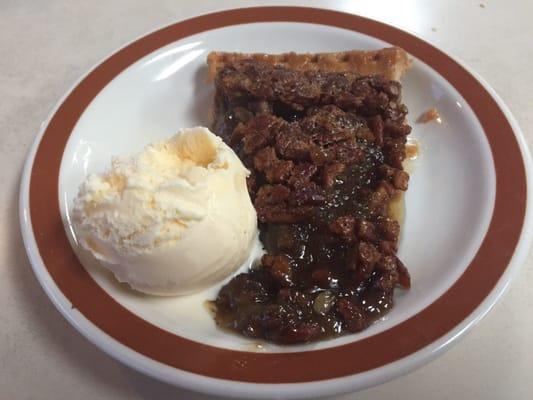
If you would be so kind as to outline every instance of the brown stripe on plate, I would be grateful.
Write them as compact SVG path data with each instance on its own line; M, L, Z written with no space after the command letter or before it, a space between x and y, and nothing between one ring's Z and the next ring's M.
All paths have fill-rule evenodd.
M93 70L68 96L52 118L42 137L32 168L30 186L30 211L33 230L42 260L59 289L82 314L105 333L133 350L157 361L182 370L210 377L239 381L266 383L293 383L335 378L362 372L396 361L419 350L445 335L476 309L494 287L506 269L517 245L525 215L526 199L526 176L521 152L509 122L487 90L467 71L444 53L420 39L396 28L358 16L338 12L298 7L262 7L226 11L202 16L174 24L146 36L120 50ZM430 65L451 83L471 106L484 129L493 155L497 178L495 207L488 231L472 263L448 291L420 313L386 331L356 342L333 348L313 351L275 354L239 352L205 345L174 335L151 324L122 307L94 281L79 262L68 242L60 215L58 193L58 177L61 158L67 141L79 117L102 88L131 64L159 48L175 41L203 31L237 24L275 21L314 23L342 28L372 36L403 48L409 53Z

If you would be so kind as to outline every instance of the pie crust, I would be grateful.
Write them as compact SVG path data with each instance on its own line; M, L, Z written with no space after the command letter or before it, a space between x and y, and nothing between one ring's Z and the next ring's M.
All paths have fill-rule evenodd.
M259 60L275 66L281 66L298 71L349 72L355 72L361 75L382 75L389 79L400 80L410 66L410 60L405 50L398 47L390 47L378 50L370 51L355 50L331 53L299 54L294 52L279 54L216 52L211 52L207 58L209 80L213 80L218 70L226 66L230 66L236 63L249 60Z

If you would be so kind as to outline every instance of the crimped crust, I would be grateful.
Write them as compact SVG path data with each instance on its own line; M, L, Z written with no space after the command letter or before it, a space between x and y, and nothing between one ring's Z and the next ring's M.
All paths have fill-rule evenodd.
M211 52L207 58L209 69L209 80L213 80L218 70L236 63L248 60L260 60L276 66L281 66L299 71L318 70L326 72L356 72L362 75L382 75L389 79L399 80L410 66L410 61L406 52L398 47L391 47L373 51L362 51L356 50L332 53L298 54L293 52L281 54L265 54L259 53L247 54L243 53Z

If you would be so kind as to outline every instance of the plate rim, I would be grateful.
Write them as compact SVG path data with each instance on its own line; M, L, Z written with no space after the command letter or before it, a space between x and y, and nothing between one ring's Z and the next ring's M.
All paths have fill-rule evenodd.
M522 133L516 121L507 107L492 88L474 71L453 57L414 34L403 29L364 17L330 10L304 7L249 7L222 11L204 15L175 23L143 35L120 48L94 66L73 85L58 102L41 128L32 146L25 164L22 178L19 204L22 233L25 247L35 274L48 296L63 315L82 334L109 354L130 366L153 377L196 390L219 395L222 389L225 394L240 396L267 397L274 386L277 393L292 397L310 393L317 395L328 394L355 389L359 389L391 379L427 362L446 349L483 317L503 294L525 258L532 237L531 226L531 157ZM172 367L168 367L174 372L178 371L184 375L181 380L176 378L172 372L161 370L157 372L136 362L137 355L144 358L144 363L164 365L125 346L94 325L76 310L64 309L69 302L53 280L36 248L35 236L30 218L29 187L32 169L37 151L50 122L64 102L87 77L103 64L126 48L151 35L173 26L190 22L197 19L239 12L259 12L267 9L282 11L309 11L347 16L354 19L363 19L379 25L393 27L436 49L461 66L477 80L495 102L509 124L516 140L523 160L527 195L523 223L519 238L509 263L491 291L466 319L439 339L430 343L417 351L386 365L365 372L324 381L289 383L247 383L198 375ZM324 388L324 383L336 381L337 389ZM385 379L375 371L387 369ZM301 22L287 19L272 22ZM216 386L209 385L205 380L212 381ZM311 23L326 25L318 20ZM188 34L175 40L185 39ZM222 28L232 24L218 26ZM428 347L432 348L428 354Z

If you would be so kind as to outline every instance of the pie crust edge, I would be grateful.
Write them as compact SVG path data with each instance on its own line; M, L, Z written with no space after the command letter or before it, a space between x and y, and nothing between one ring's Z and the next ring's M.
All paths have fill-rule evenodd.
M373 51L353 50L341 52L327 53L298 53L292 52L280 54L250 53L222 52L217 51L209 53L207 57L208 71L208 80L213 81L218 70L237 63L249 60L262 61L275 66L280 66L298 71L348 72L355 72L361 75L382 75L389 79L400 80L412 63L404 49L398 47L389 47Z

